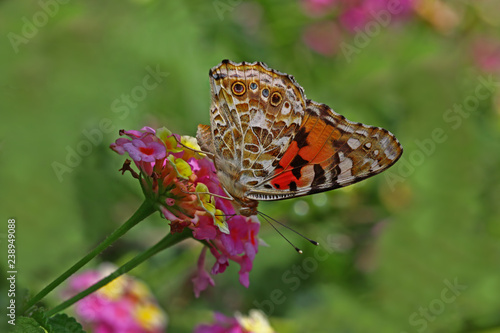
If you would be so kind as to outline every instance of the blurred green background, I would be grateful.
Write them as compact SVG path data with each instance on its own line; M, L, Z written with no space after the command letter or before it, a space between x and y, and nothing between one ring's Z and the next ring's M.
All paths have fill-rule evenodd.
M169 1L156 0L56 2L57 6L43 7L45 2L4 0L0 2L0 120L1 248L6 251L6 219L17 219L17 250L18 288L38 292L128 218L141 203L140 187L132 178L118 174L124 159L107 148L121 129L165 126L177 133L194 136L199 123L208 124L210 97L207 71L225 58L235 61L263 61L273 68L294 75L309 98L327 104L351 120L387 128L398 137L405 149L402 160L387 172L349 188L294 200L262 204L259 209L321 243L323 253L284 228L283 233L305 252L300 256L265 222L259 235L270 247L259 247L248 289L238 283L237 265L231 264L227 272L215 277L216 285L195 298L190 283L202 245L189 241L158 255L130 273L146 281L169 316L169 332L190 332L197 323L212 321L212 310L229 315L261 306L277 332L500 332L500 32L500 16L497 1L420 1L402 14L390 16L390 25L365 17L372 30L356 28L358 17L348 9L361 1ZM156 214L138 226L87 267L95 267L99 261L124 262L169 232L168 223ZM158 68L164 74L157 87L128 102L124 96L132 94L149 72ZM68 151L88 148L88 153L62 172L55 172L54 165L68 165ZM47 306L54 306L59 300L57 290L44 300ZM112 131L101 131L102 121L111 123ZM277 293L281 295L272 308L267 301ZM4 281L6 258L3 254L1 275ZM97 133L91 144L85 133ZM2 308L7 303L2 289Z

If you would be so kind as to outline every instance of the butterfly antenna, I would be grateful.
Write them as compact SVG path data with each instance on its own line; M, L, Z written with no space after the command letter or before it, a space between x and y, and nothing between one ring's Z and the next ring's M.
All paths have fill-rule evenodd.
M264 218L267 218L275 222L288 229L292 231L298 235L305 239L314 245L318 246L320 244L316 241L311 239L300 233L294 229L273 218L268 215L261 212L257 212Z
M268 216L260 212L257 212L262 216L264 220L270 224L276 232L288 242L300 255L301 253L302 255L303 251L297 247L281 233L267 217L269 217Z

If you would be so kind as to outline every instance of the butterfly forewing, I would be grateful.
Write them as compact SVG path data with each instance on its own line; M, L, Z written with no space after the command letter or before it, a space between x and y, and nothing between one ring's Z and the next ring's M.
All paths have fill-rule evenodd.
M305 106L303 91L290 76L269 69L262 63L248 63L236 64L229 62L224 62L211 70L212 99L211 118L216 158L219 162L220 168L224 168L224 161L233 165L239 171L235 176L242 185L254 186L272 173L273 167L285 153L303 118Z

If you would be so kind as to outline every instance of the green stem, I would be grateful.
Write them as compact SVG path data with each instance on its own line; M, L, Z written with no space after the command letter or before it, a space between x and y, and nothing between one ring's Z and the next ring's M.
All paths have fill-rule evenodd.
M128 221L127 221L117 229L102 242L93 250L57 278L43 289L26 303L21 312L24 313L43 298L54 289L91 260L99 254L138 223L150 215L155 212L154 203L150 201L146 200L142 204Z
M65 309L95 291L99 289L118 277L134 268L155 254L178 243L192 235L191 231L187 227L182 233L169 234L166 236L152 247L133 258L108 276L102 279L90 287L71 298L65 301L54 308L46 312L47 318Z

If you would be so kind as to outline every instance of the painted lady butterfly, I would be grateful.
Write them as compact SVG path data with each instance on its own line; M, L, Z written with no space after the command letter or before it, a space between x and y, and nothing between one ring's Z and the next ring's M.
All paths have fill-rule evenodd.
M226 60L209 71L212 98L211 109L211 125L198 125L197 139L201 149L211 154L221 184L233 199L233 205L239 214L249 216L257 214L258 200L279 200L297 197L330 190L352 184L384 171L396 162L402 154L402 147L394 135L385 129L352 122L325 105L306 99L303 89L292 76L268 68L263 62L247 63L236 63Z

